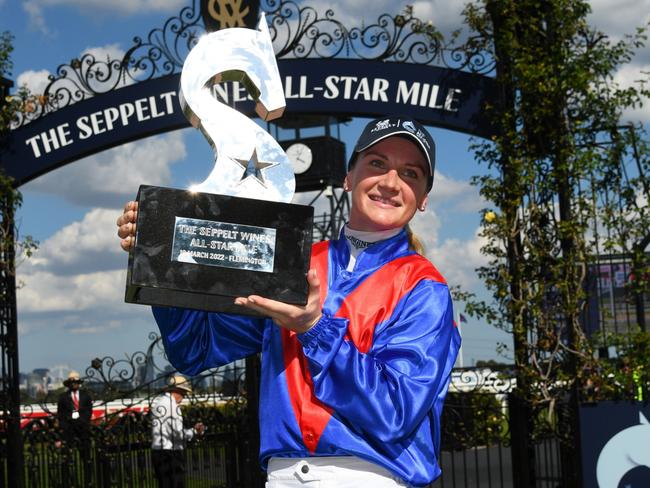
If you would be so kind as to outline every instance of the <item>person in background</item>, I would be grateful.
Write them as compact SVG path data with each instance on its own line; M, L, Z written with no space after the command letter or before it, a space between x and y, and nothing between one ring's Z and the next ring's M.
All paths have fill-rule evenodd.
M286 304L255 295L235 298L234 303L263 317L257 317L162 307L153 308L169 360L178 370L191 375L262 351L260 399L260 464L267 472L268 488L334 486L338 488L426 486L439 476L440 418L451 373L460 345L460 335L453 322L452 301L444 278L422 254L422 247L408 226L416 212L425 210L434 178L435 143L425 128L411 117L394 115L371 121L364 129L354 149L342 187L351 197L350 217L337 239L314 244L308 276L309 291L306 306ZM134 243L138 204L129 201L117 222L122 249L129 250Z
M61 433L61 440L54 444L59 448L65 446L67 454L71 461L75 461L74 450L78 449L83 468L84 478L83 482L84 486L90 486L92 482L91 445L90 432L93 402L91 397L85 390L81 389L82 381L78 372L70 371L67 378L63 383L67 390L59 396L57 403L57 417ZM75 486L75 471L70 469L74 462L65 462L63 472L64 486Z
M185 446L187 441L192 439L196 435L202 435L205 429L202 423L195 424L193 428L185 428L183 424L183 418L180 406L184 397L192 392L191 385L187 378L180 375L176 375L170 378L169 385L164 392L157 396L153 401L150 408L150 413L152 417L151 431L152 437L152 462L158 486L162 488L183 488L185 484L186 463L185 458Z

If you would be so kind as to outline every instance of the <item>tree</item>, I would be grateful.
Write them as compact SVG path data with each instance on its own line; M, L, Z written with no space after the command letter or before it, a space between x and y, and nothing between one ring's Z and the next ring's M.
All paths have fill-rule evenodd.
M15 269L15 255L22 257L30 257L36 249L38 244L31 236L26 236L21 240L15 239L15 223L13 219L13 212L22 205L22 195L15 187L13 180L0 171L0 198L3 202L4 208L10 211L12 218L8 220L3 217L3 221L0 227L0 254L5 257L0 262L1 271L13 274ZM13 50L11 33L5 31L0 34L0 80L2 84L0 91L0 144L4 144L12 123L18 113L29 111L32 106L38 102L38 98L31 95L25 87L20 88L15 96L9 96L10 83L5 77L11 76L11 70L13 66L10 55ZM10 247L12 252L7 253Z

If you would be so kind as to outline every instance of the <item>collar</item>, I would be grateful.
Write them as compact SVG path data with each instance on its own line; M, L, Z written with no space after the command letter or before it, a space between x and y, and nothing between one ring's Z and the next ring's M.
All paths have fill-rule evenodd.
M357 256L355 268L374 269L400 256L406 255L412 252L408 247L408 239L405 229L400 229L396 234L389 238L379 241L368 247ZM345 226L341 231L338 239L332 240L330 244L335 251L330 262L338 268L345 270L350 259L350 248L347 240L345 236Z

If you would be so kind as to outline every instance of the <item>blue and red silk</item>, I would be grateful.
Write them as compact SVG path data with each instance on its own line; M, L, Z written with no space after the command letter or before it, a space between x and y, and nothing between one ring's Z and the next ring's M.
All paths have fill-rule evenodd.
M260 393L261 462L264 467L271 456L294 457L341 455L355 455L381 465L415 486L423 486L439 476L438 458L440 437L440 416L452 369L460 344L460 337L453 323L452 304L445 281L430 262L409 250L406 236L403 232L392 238L375 244L359 255L353 272L345 270L350 254L344 239L314 244L311 267L317 270L321 283L322 319L304 335L276 326L268 319L167 308L153 308L169 359L178 370L190 375L262 351L262 374Z

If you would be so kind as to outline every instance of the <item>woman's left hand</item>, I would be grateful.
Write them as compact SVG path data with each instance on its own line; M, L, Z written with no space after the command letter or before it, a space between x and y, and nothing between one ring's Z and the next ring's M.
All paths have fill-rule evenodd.
M307 279L309 286L307 304L303 306L289 304L253 295L246 297L239 297L235 299L235 304L240 305L272 318L276 324L299 333L304 333L317 323L322 315L320 304L320 281L316 271L312 269L307 274Z

